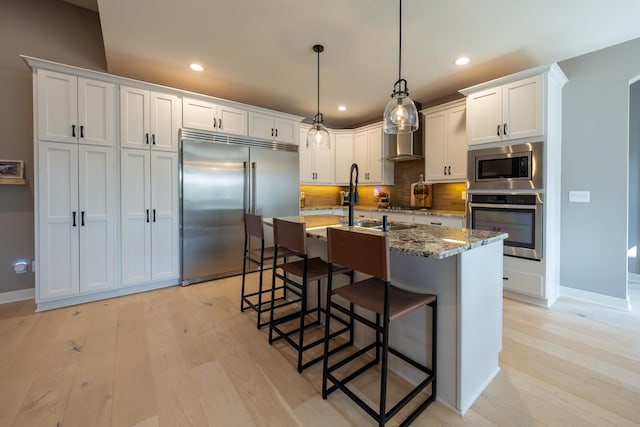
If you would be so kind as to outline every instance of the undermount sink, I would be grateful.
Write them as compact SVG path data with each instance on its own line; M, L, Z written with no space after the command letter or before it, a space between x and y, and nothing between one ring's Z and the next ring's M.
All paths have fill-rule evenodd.
M416 227L416 225L410 224L389 224L387 228L388 231L395 231L400 230L411 229ZM382 225L380 225L373 227L368 227L370 228L378 230L382 230Z
M383 230L382 221L374 219L354 219L354 225L360 227L372 229L377 230ZM389 223L387 229L389 231L403 230L408 229L414 228L417 226L413 224L397 223Z

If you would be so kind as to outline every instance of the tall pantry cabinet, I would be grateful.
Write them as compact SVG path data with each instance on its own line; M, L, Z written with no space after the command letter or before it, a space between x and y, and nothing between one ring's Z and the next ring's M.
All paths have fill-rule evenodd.
M116 284L114 275L115 263L116 203L114 189L115 178L114 157L115 137L116 85L45 70L37 70L37 83L35 93L36 131L36 258L37 302L113 289Z

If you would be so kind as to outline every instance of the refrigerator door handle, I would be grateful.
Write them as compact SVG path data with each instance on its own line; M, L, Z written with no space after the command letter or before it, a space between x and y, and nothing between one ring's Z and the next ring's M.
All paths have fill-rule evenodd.
M249 213L250 208L248 204L249 196L249 185L250 185L248 173L248 162L244 160L243 165L244 184L243 193L243 209L244 213Z
M255 216L256 214L256 189L257 185L256 170L256 162L252 162L252 180L251 178L252 186L252 193L251 197L252 197L251 203L252 207L252 212Z

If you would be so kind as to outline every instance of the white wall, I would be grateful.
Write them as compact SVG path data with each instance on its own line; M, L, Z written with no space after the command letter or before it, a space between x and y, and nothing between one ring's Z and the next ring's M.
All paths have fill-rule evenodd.
M629 248L636 248L636 257L629 258L628 269L630 273L640 274L640 170L640 81L631 84L629 126L629 225L628 244Z
M561 250L561 285L618 298L626 298L627 264L628 184L629 88L630 80L640 75L640 39L635 40L565 61L559 64L569 79L563 90L562 191ZM591 202L587 204L569 203L567 194L572 190L586 190L591 192Z

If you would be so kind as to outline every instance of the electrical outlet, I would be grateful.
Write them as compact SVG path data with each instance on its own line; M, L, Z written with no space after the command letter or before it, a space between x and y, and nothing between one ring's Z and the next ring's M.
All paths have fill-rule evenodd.
M466 192L467 191L463 190L461 192L461 200L466 200Z

